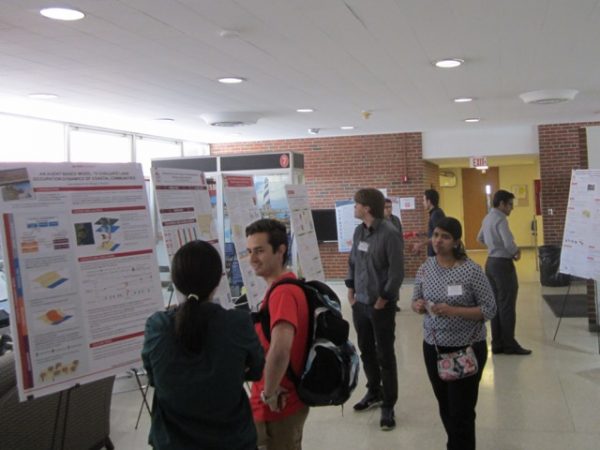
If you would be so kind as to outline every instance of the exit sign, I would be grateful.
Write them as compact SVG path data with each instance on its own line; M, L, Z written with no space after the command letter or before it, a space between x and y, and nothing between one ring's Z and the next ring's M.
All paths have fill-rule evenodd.
M471 157L470 160L470 167L473 168L487 168L488 166L487 157Z

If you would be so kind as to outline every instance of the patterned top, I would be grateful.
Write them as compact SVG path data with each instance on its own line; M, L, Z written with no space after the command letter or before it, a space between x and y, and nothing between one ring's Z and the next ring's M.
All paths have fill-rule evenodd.
M481 267L468 258L461 263L451 268L444 268L437 263L436 257L430 257L421 266L417 272L412 300L422 299L436 303L446 303L452 306L462 306L467 307L480 306L485 320L491 319L496 313L496 304L491 287ZM464 346L486 339L486 329L482 323L460 317L437 316L427 313L424 319L424 338L427 343L434 344L433 329L438 346Z

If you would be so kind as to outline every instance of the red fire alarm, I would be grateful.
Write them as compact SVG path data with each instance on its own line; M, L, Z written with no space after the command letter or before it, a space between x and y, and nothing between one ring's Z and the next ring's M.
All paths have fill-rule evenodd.
M403 175L402 178L401 177L403 183L408 183L408 177L407 175Z

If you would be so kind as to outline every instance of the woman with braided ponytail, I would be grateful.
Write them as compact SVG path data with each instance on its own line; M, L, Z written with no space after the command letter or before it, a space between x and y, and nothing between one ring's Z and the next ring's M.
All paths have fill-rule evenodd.
M256 433L247 395L243 387L245 380L259 380L264 363L263 352L247 312L225 309L210 300L221 279L222 267L220 255L211 244L203 241L193 241L181 247L174 255L171 266L171 278L176 288L187 299L174 310L156 312L147 320L142 358L150 383L155 388L149 444L155 449L236 449L243 450L256 448Z

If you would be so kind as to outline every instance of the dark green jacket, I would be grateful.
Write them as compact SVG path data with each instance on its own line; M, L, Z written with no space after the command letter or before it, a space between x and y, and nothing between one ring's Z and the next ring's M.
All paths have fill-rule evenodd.
M244 380L259 380L264 364L263 351L247 312L223 309L220 305L206 303L203 307L203 312L211 316L203 341L202 351L198 354L188 352L176 341L174 333L175 311L155 313L147 320L142 358L148 374L150 384L155 387L152 420L149 442L155 449L195 449L256 449L256 433L247 395L243 387Z

